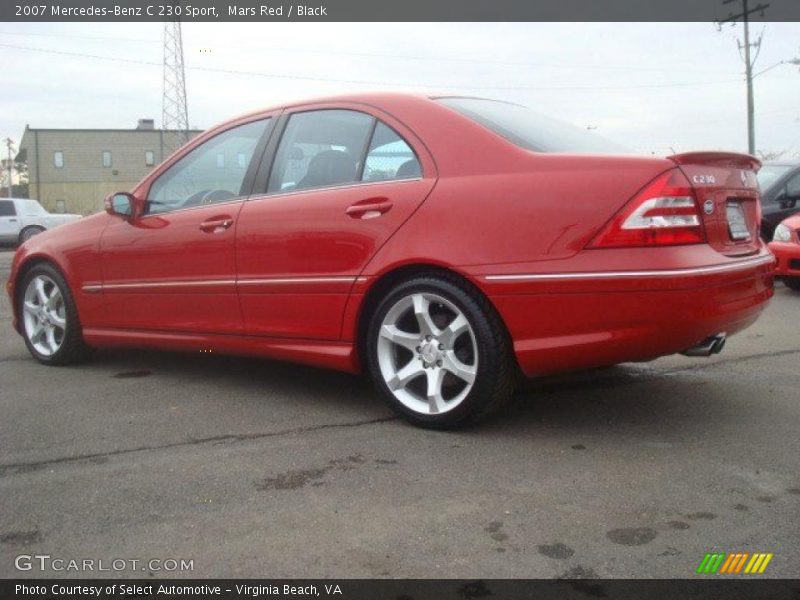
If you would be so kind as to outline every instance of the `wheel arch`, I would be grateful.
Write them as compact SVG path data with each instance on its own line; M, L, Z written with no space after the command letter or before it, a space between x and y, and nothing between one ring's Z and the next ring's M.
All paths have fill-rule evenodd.
M18 242L21 243L23 234L26 230L35 229L41 230L41 232L47 231L47 227L43 224L36 222L32 222L34 223L29 223L23 226L20 230L18 234Z
M508 330L504 320L491 299L483 291L470 276L452 267L432 262L415 262L393 266L376 276L364 293L363 298L359 304L355 321L352 331L354 338L358 362L363 368L366 348L367 329L371 318L380 301L391 288L401 282L414 277L428 275L445 275L449 277L455 277L477 294L483 297L497 314L504 327Z
M22 283L27 274L34 268L39 265L46 264L57 270L61 275L67 281L66 275L64 269L55 260L48 256L40 254L34 254L24 258L17 269L14 279L14 292L12 298L12 305L13 317L16 331L21 334L21 322L19 318L19 303L20 291Z

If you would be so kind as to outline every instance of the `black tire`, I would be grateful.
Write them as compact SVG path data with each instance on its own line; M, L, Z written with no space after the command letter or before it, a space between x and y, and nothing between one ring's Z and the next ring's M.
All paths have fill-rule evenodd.
M394 412L414 425L426 428L443 430L464 427L478 422L495 413L509 402L516 386L518 370L510 337L496 310L479 291L459 277L444 273L417 276L398 284L379 301L369 321L365 349L367 369L378 391ZM390 309L404 298L416 293L430 293L438 295L455 305L467 319L475 336L477 359L476 375L470 391L453 409L438 414L426 414L413 410L400 401L389 388L381 371L378 355L379 333L384 320Z
M19 237L19 244L23 243L32 237L41 233L45 231L45 229L41 227L37 226L30 226L25 228L20 232Z
M24 275L17 289L18 320L24 341L31 355L42 364L57 366L79 363L87 359L91 355L92 349L83 341L82 330L73 296L65 280L59 271L49 263L42 263L35 266ZM46 275L59 289L63 300L65 317L65 327L61 344L57 351L49 355L44 355L36 349L26 333L23 307L26 289L32 280L41 275Z
M787 277L783 279L785 285L794 291L800 291L800 278L796 277Z

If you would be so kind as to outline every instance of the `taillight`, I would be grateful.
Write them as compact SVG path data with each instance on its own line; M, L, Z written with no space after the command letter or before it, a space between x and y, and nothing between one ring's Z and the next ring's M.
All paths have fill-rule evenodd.
M677 168L658 176L629 202L588 246L594 248L659 246L704 243L706 238L701 216L694 192L688 180Z

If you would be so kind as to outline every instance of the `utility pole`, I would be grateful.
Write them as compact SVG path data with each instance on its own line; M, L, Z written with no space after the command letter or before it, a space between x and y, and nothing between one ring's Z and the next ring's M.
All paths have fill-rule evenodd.
M13 143L10 138L6 138L4 141L7 147L8 155L7 161L8 193L8 198L12 198L13 196L12 190L13 186L13 168L12 151Z
M731 14L725 19L717 21L717 27L721 30L722 25L729 23L733 25L741 18L744 29L744 42L736 40L741 54L743 50L743 59L745 63L745 70L747 90L747 115L748 149L749 154L755 155L754 93L753 88L753 68L761 48L762 34L756 41L751 43L749 27L750 15L759 12L763 16L764 10L771 5L760 3L751 9L748 6L748 0L723 0L722 4L726 5L735 2L741 2L742 12L735 14ZM751 48L755 49L755 55L751 57Z
M179 132L179 144L182 145L189 141L189 133L188 110L186 94L184 59L182 38L181 24L177 16L164 22L164 26L162 122L162 130L173 129ZM174 7L180 6L180 0L172 0L168 3Z

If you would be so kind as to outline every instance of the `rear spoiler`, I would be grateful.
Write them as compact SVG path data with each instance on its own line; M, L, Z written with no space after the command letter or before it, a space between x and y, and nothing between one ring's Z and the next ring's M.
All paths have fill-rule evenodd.
M727 167L751 170L757 172L760 168L762 164L760 160L754 156L747 154L728 152L707 151L703 152L693 152L677 154L666 157L679 165L703 165L721 167Z

